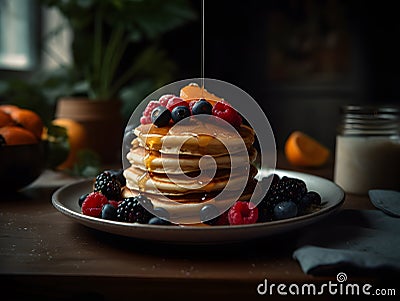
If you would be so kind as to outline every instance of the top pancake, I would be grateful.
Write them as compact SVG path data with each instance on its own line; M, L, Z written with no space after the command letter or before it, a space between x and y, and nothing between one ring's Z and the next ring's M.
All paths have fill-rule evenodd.
M222 123L219 124L213 120L209 123L190 117L173 126L162 127L158 128L152 124L141 125L134 129L134 133L137 137L139 145L151 151L158 151L165 154L179 154L199 156L209 155L214 156L218 156L226 154L231 154L243 151L250 148L254 142L254 130L245 125L241 125L238 129L226 126Z

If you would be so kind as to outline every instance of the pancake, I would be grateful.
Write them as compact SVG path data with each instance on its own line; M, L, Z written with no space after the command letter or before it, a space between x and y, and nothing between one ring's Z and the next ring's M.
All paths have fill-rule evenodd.
M209 123L205 123L204 120L199 120L195 118L187 118L179 123L172 127L165 127L159 128L151 124L141 125L135 128L134 133L137 137L139 145L151 151L158 151L165 154L183 154L199 156L207 155L218 156L243 151L243 144L248 149L252 146L255 140L253 129L243 124L237 130L228 127L223 124L216 124L215 120Z
M126 157L130 165L123 174L126 179L126 186L123 191L123 196L128 197L144 194L152 201L153 207L161 207L168 211L171 221L178 223L193 223L200 222L200 215L202 208L206 205L214 205L221 213L225 211L236 201L248 201L252 198L257 182L255 178L258 171L253 164L257 156L257 151L253 145L255 141L255 131L250 127L243 124L236 128L214 115L201 114L187 117L175 124L171 121L169 125L162 127L158 127L153 124L141 124L133 130L134 137L131 142L131 147ZM200 87L193 85L182 88L187 101L193 100L192 96L199 92ZM212 94L203 94L204 90L200 98L214 97L210 104L215 104L220 98Z
M182 224L200 222L200 217L194 216L194 213L199 213L204 205L213 205L220 209L221 213L226 210L236 201L249 201L253 194L254 188L256 184L256 180L252 179L247 184L246 188L238 198L232 199L232 198L216 199L214 195L208 196L204 194L194 194L174 197L169 195L168 198L155 194L145 193L146 197L150 199L154 208L160 207L165 209L170 215L170 220L178 221ZM125 187L122 192L124 198L137 196L139 192Z
M204 193L217 192L224 189L230 180L230 189L237 190L243 188L243 181L247 182L249 178L254 178L258 170L253 165L249 165L232 171L232 175L230 169L216 171L215 175L211 174L205 176L196 174L192 175L188 174L173 175L157 174L143 171L137 168L131 167L124 171L124 175L126 179L126 184L127 188L139 191L143 191L147 193L171 195L178 196L196 193Z
M173 174L194 172L200 170L199 163L201 159L201 169L211 169L215 168L215 163L217 169L231 169L231 159L233 167L245 166L255 161L257 155L257 151L254 147L250 147L247 155L240 154L236 155L223 155L210 158L198 156L162 154L156 151L146 151L146 149L137 145L131 149L127 156L129 163L134 167L142 170L143 171L150 171L154 173L164 173Z

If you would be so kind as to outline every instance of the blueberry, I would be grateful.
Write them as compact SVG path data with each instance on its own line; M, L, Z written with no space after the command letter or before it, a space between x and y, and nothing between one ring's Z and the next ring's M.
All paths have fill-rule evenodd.
M318 206L321 204L321 197L318 193L313 191L309 191L301 198L298 204L298 210L300 215L306 214L309 210L310 211L313 207Z
M206 204L208 205L203 206L200 211L200 220L203 222L210 220L218 216L219 215L219 211L216 206L215 206L211 204Z
M275 205L273 212L274 210L274 218L278 220L290 218L297 216L298 210L297 205L292 201L283 201Z
M168 220L170 215L169 216L169 212L165 209L161 207L157 207L151 212L158 217L163 219Z
M178 106L174 108L171 113L172 117L172 120L176 123L177 123L185 118L190 116L191 115L190 110L188 107L184 106Z
M171 113L166 107L162 106L157 106L159 107L154 108L151 114L151 117L152 123L158 127L163 127L168 125L171 118Z
M79 198L79 199L78 203L81 208L82 204L85 200L89 194L90 193L88 193L81 195Z
M195 103L192 108L192 114L195 115L202 114L206 114L211 115L212 113L212 105L204 99L201 99Z
M111 204L106 204L102 207L101 216L103 219L112 220L117 220L117 209Z
M149 220L148 224L153 225L170 225L172 224L168 221L164 219L158 217L154 217Z

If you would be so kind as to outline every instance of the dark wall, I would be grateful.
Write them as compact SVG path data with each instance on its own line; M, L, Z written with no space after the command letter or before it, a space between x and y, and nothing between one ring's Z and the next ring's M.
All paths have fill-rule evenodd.
M272 126L276 137L278 148L282 149L285 140L292 130L301 130L316 138L333 149L340 106L345 104L370 103L399 103L400 95L399 87L400 81L400 44L398 40L400 35L400 23L395 1L341 1L337 0L323 1L258 1L254 0L240 1L205 1L205 77L220 79L236 85L250 94L262 107ZM179 69L176 79L200 77L201 65L201 17L199 20L172 33L165 38L165 44L172 58L177 62ZM201 1L197 0L192 3L200 13Z

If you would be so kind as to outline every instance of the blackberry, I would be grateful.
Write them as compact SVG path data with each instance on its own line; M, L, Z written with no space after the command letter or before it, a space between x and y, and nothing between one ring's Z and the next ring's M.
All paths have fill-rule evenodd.
M117 219L118 221L134 223L147 224L154 215L152 214L143 207L139 201L139 197L131 197L129 198L124 198L118 206L117 211Z
M276 205L282 202L287 201L293 201L296 205L307 192L306 184L302 180L285 176L280 179L274 176L273 180L265 198L259 203L259 222L263 222L272 220L274 216L274 209Z
M108 200L119 200L121 196L121 185L119 181L108 171L105 171L97 175L94 185L94 192L100 192L105 196L106 196Z
M272 194L276 197L276 195L280 197L282 201L288 201L290 200L296 203L307 193L307 188L305 182L299 179L287 177L285 176L281 178L281 179L276 186L276 187Z
M123 175L123 169L111 169L106 171L107 172L111 174L111 176L114 176L116 180L120 182L121 187L126 185L126 180L124 176Z
M304 195L298 203L299 215L302 215L312 211L314 209L319 207L321 203L321 197L317 192L313 191L309 191Z

